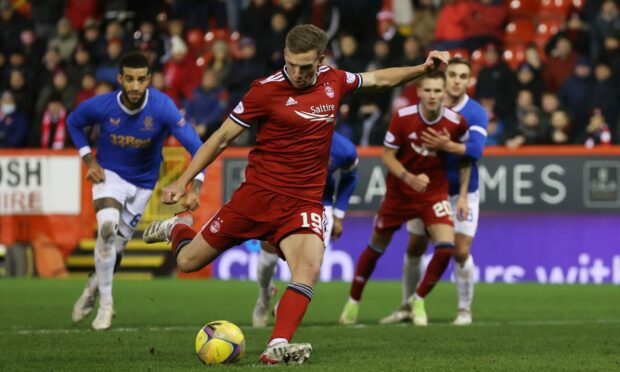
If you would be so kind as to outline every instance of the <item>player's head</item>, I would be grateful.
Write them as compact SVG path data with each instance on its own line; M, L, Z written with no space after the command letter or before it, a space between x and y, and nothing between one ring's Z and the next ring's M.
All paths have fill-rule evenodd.
M420 98L420 102L423 108L429 111L436 111L440 109L444 97L446 85L446 78L444 73L439 70L434 70L426 74L419 83L418 88L418 95Z
M327 44L327 36L325 32L316 26L308 24L294 26L287 34L284 52L284 56L286 63L286 71L293 85L297 88L304 88L314 83L319 65L321 64L324 58L324 50Z
M122 57L119 64L119 72L117 79L121 86L124 103L132 107L138 107L143 103L146 90L149 85L151 76L150 73L150 66L146 57L139 52L130 52Z
M456 57L449 60L445 73L446 77L446 89L447 95L456 100L460 99L465 94L470 82L471 74L471 64L465 59L460 57Z

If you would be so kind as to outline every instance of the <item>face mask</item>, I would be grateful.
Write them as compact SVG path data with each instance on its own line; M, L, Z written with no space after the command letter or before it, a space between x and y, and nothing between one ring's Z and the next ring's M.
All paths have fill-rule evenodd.
M6 104L2 104L0 108L4 116L9 115L16 111L16 105L11 103L4 103Z

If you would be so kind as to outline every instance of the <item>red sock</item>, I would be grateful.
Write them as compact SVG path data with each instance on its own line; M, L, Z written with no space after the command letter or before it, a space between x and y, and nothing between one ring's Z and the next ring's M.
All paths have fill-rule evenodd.
M417 295L423 298L429 293L440 279L449 264L454 251L454 245L444 244L436 246L432 259L429 263L424 277L416 291Z
M191 242L196 235L196 232L191 228L192 227L182 223L180 223L173 226L171 233L172 251L175 258L177 257L180 250L186 245Z
M313 289L307 285L299 283L290 283L284 293L277 306L275 318L275 325L270 339L281 338L291 341L304 315L313 295Z
M362 293L367 282L375 268L376 263L382 254L372 250L368 245L359 258L357 265L355 274L350 291L350 297L358 302L361 298Z

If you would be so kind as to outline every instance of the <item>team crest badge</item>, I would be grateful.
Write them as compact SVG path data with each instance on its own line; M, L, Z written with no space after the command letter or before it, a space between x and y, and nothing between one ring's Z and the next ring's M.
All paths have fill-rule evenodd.
M325 91L326 95L330 98L334 98L335 94L333 88L329 86L325 86Z
M120 123L120 118L115 119L111 117L110 116L109 122L110 120L110 124L114 126L118 126Z
M211 233L215 234L219 232L221 228L221 224L222 224L221 218L218 217L218 218L211 222L209 229Z
M154 129L154 122L152 117L150 116L146 116L143 123L144 125L144 127L140 129L143 131L153 131Z

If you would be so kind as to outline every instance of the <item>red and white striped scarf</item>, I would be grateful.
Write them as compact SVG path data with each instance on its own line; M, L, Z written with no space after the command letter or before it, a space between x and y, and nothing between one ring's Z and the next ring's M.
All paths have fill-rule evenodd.
M62 109L56 121L55 130L51 147L53 149L60 149L64 148L65 141L66 137L66 110ZM50 148L50 143L52 127L53 123L52 120L52 116L48 109L46 110L43 116L42 127L41 148Z

